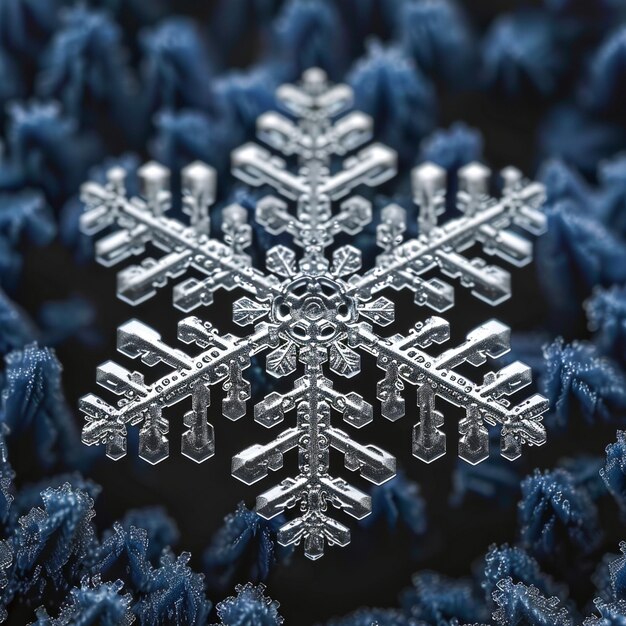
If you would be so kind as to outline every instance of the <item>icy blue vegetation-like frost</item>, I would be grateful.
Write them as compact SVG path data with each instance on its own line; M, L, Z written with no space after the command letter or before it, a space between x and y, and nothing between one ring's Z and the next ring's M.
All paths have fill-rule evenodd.
M100 155L100 140L93 133L79 133L77 121L64 114L58 102L47 102L33 101L26 104L11 103L8 108L8 123L6 152L0 170L0 190L32 186L41 188L49 198L65 197L69 192L76 190L88 166Z
M548 228L546 235L539 239L537 246L537 261L538 277L547 301L556 320L561 320L561 328L565 327L581 317L583 301L588 297L595 285L605 286L626 281L626 243L614 235L599 221L585 213L570 200L563 200L546 209Z
M342 618L331 620L326 626L372 626L373 624L377 626L423 626L424 622L395 609L371 609L368 608L364 609L360 609L353 613Z
M415 536L423 535L427 527L426 504L421 495L419 486L407 478L404 473L398 472L394 478L381 485L372 488L372 514L362 519L362 524L367 527L382 521L391 529L405 527Z
M604 467L600 470L600 474L607 488L616 501L623 516L626 517L626 433L623 431L617 431L617 441L607 446L606 451L606 461Z
M16 350L8 354L5 358L6 365L0 407L0 422L8 426L10 431L9 442L26 441L31 449L35 447L37 461L45 469L58 462L72 466L87 458L81 446L77 430L69 408L66 403L61 386L61 367L53 351L48 348L40 348L35 344L29 344L21 350Z
M332 78L339 78L339 69L345 69L346 60L345 43L337 5L326 0L287 0L276 20L272 40L276 58L286 60L287 68L287 76L294 77L300 76L305 69L316 66L326 70Z
M146 153L176 170L199 158L226 173L231 149L251 139L257 116L274 106L274 89L312 64L324 66L335 80L348 80L356 91L356 105L374 117L377 137L401 153L398 185L382 193L408 209L411 201L407 173L413 164L433 161L447 170L449 200L455 197L458 169L472 161L498 163L509 149L539 171L547 193L548 233L539 242L537 270L550 320L529 306L528 323L514 335L507 364L519 359L530 365L553 406L547 428L555 439L584 426L597 455L596 427L623 428L626 411L626 121L623 104L626 69L625 0L544 0L530 9L445 0L218 0L214 8L168 0L94 0L79 6L64 0L0 0L0 121L4 130L0 155L0 354L7 359L0 377L0 617L37 626L160 625L279 626L284 621L262 586L244 585L214 609L204 590L217 602L236 582L265 580L273 567L285 567L284 551L276 544L274 521L261 520L243 506L229 516L205 552L205 577L190 568L189 554L173 555L180 536L172 518L161 508L134 509L107 530L95 526L93 503L101 487L75 471L86 459L61 389L61 367L51 347L73 338L90 347L98 341L93 310L85 300L63 294L30 310L19 298L32 267L31 246L48 246L56 237L82 261L92 259L93 244L78 235L78 185L97 162L89 178L104 183L111 165L124 167L129 195L141 194L135 173L139 159L127 151ZM626 625L626 556L613 554L620 539L604 509L626 513L626 442L620 430L603 459L580 454L558 463L559 469L529 475L531 460L510 464L494 458L480 465L457 464L452 471L454 515L508 515L519 499L518 544L492 546L467 580L419 572L398 608L357 610L331 626L448 626L471 623L519 626ZM364 521L424 535L426 506L415 484L403 476L372 491L374 515ZM219 230L221 208L236 201L253 214L258 196L245 195L222 176L212 226ZM374 227L357 239L365 259L376 255ZM256 229L251 253L259 262L270 244ZM258 376L260 364L253 359L249 378L257 393L269 393ZM483 129L493 152L483 153L482 135L467 123ZM597 561L594 594L586 583ZM503 540L514 541L516 530L502 528ZM492 140L506 126L506 146ZM410 219L407 233L416 236L416 220ZM580 446L568 437L568 455ZM448 128L435 130L438 115ZM374 216L383 203L373 197Z
M445 0L414 0L405 2L399 2L395 26L396 36L405 52L410 56L423 71L436 80L444 80L454 87L466 85L477 60L472 33L460 8L456 3Z
M493 613L494 622L500 626L514 626L524 624L535 626L573 626L574 622L567 610L559 605L558 597L544 597L537 588L526 585L520 582L515 584L511 579L507 578L499 582L497 590L493 594L494 602L498 605L498 609Z
M220 624L215 626L280 626L285 622L278 612L278 603L265 596L265 587L260 583L257 587L249 583L245 585L237 585L236 590L237 594L224 600L217 605L217 614L220 620Z
M575 166L585 173L591 175L595 174L599 162L622 150L626 140L626 129L620 124L597 118L592 114L575 106L568 101L557 105L545 115L539 129L539 153L542 158L560 158Z
M276 532L285 522L284 515L268 520L263 519L254 511L247 508L244 503L240 503L235 512L226 517L223 525L214 536L203 557L205 569L208 573L212 586L221 591L231 588L238 575L244 575L248 581L258 582L266 580L273 565L278 561L285 561L293 551L293 546L284 548L276 544ZM240 571L243 565L245 571Z
M161 22L155 27L142 31L139 38L144 57L142 63L142 99L145 103L141 118L149 119L152 114L160 109L174 109L178 106L205 108L209 106L211 101L210 78L212 72L208 53L197 24L191 19L175 17Z
M497 17L487 34L483 49L483 69L487 83L498 87L510 96L517 95L530 88L541 94L548 95L556 89L564 63L563 53L558 44L556 28L552 20L544 12L528 10Z
M414 575L412 579L413 587L403 592L401 599L402 606L407 614L429 624L444 624L455 618L463 623L483 622L488 617L486 608L479 595L477 585L470 579L454 580L432 572L421 572Z
M589 326L594 334L594 342L598 347L600 353L613 357L622 363L626 363L626 287L615 286L608 289L596 289L592 296L585 304L585 308L589 322Z
M622 415L626 405L626 377L623 371L608 359L602 357L595 346L589 343L577 342L566 344L561 340L557 340L544 349L546 364L545 374L542 378L542 392L549 398L552 411L546 418L556 426L564 429L578 415L590 425L603 421L621 423Z
M37 92L44 99L57 99L62 102L65 113L81 121L97 105L106 107L115 121L121 123L128 121L133 100L131 91L130 76L126 55L123 49L121 29L106 12L90 10L82 6L64 10L62 24L53 37L49 48L43 56L46 64L39 76Z
M31 626L105 626L126 626L134 623L134 617L130 609L131 599L130 594L122 594L123 584L120 580L110 583L103 583L97 579L90 581L86 578L82 583L80 588L75 588L70 591L68 602L63 606L58 617L54 618L49 615L45 608L41 607L36 611L37 620Z
M484 579L481 585L487 598L492 599L494 594L498 589L498 583L504 579L509 579L513 582L535 587L544 596L551 596L564 597L566 593L564 586L557 583L548 575L543 572L538 562L521 547L505 545L498 547L493 545L489 550L485 558Z
M22 191L0 192L0 285L5 289L13 290L18 283L22 268L22 257L19 246L25 241L40 246L50 243L56 233L56 224L51 210L42 194L34 190L28 189Z
M573 478L569 473L561 469L543 473L537 471L522 482L522 498L518 507L518 520L521 546L532 556L542 562L551 562L556 559L573 555L578 557L590 554L600 543L602 536L596 507L584 489L575 485Z
M348 76L348 82L354 90L356 108L370 115L377 120L375 131L377 138L385 144L393 145L402 158L414 154L415 147L423 137L433 129L436 116L436 95L432 84L412 61L406 58L398 48L385 47L376 42L370 45L367 56L356 64Z
M617 104L626 94L621 87L626 76L626 28L620 27L605 40L595 53L590 63L590 69L583 93L583 101L586 106L603 112L614 111L618 106Z

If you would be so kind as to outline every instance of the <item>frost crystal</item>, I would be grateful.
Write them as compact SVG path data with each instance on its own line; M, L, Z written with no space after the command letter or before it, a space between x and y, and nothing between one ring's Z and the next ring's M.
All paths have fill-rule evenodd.
M460 169L457 205L463 216L437 224L445 205L446 171L430 162L413 170L413 194L419 209L419 237L405 241L406 212L393 203L382 210L376 238L381 250L374 267L361 273L361 252L351 245L330 248L337 234L357 235L372 219L371 202L353 192L360 186L377 186L395 175L396 157L393 150L377 143L361 148L371 137L372 119L357 111L341 115L351 104L350 87L328 84L321 69L306 71L300 84L280 86L277 95L290 117L270 111L258 119L258 135L268 146L297 162L293 167L266 148L250 142L232 152L233 174L251 186L271 186L278 195L265 195L256 206L256 220L269 234L290 236L302 254L280 244L266 251L266 273L254 267L246 251L253 233L242 207L234 203L223 210L223 240L212 239L209 209L215 194L215 170L198 161L182 170L183 211L189 215L189 224L165 216L171 204L168 169L153 161L139 168L142 197L126 197L124 169L110 169L107 184L86 183L81 194L87 206L80 225L85 233L114 230L96 243L97 260L108 267L143 252L149 242L165 253L158 259L148 258L119 272L119 297L130 304L142 303L168 282L192 269L203 278L188 277L174 287L174 306L186 313L212 302L214 290L238 288L248 294L234 302L233 318L237 325L253 327L247 335L222 334L197 316L184 317L177 326L180 341L198 346L193 355L165 344L155 330L134 319L118 328L118 351L149 366L163 363L172 370L152 383L110 360L98 367L97 382L121 398L115 406L89 393L79 403L86 417L82 440L88 445L105 444L110 459L125 456L127 425L140 426L139 456L152 464L169 456L167 408L191 396L191 410L185 412L181 451L199 463L215 454L213 426L207 422L211 386L220 384L225 392L221 411L230 421L245 417L251 389L244 376L253 355L266 352L266 373L277 378L293 374L303 366L289 393L270 393L254 407L254 420L270 429L278 426L292 410L295 421L268 443L251 446L233 458L232 475L249 485L282 468L284 454L297 448L300 472L257 497L257 514L269 519L297 505L299 515L281 527L277 538L282 545L303 542L306 555L313 560L323 555L325 542L345 546L349 541L349 529L329 515L329 504L360 520L371 511L371 497L329 472L329 449L343 453L346 468L379 485L395 475L395 457L376 446L358 441L330 421L334 409L349 427L360 428L373 421L373 407L356 391L345 394L335 390L329 374L351 378L360 372L361 351L373 355L384 374L376 389L383 417L394 422L405 415L404 385L416 385L419 419L413 430L413 455L429 464L447 451L442 414L435 405L437 397L466 410L459 426L458 456L473 465L489 457L489 426L501 428L501 454L512 461L520 456L522 444L541 445L546 441L541 416L549 407L546 398L536 394L516 405L506 398L531 382L531 368L517 361L475 383L455 369L464 362L477 367L509 350L510 329L496 320L488 321L469 333L462 344L432 356L426 349L449 340L449 323L439 315L420 320L408 335L380 335L376 329L394 322L394 304L381 291L411 288L417 303L440 313L454 305L452 285L430 275L435 270L460 281L477 297L493 306L510 297L510 274L480 258L467 259L462 252L475 245L518 266L531 261L532 244L508 228L515 225L538 235L545 226L539 207L544 195L541 184L526 182L514 167L503 171L504 189L500 200L488 196L490 172L483 164L471 163Z

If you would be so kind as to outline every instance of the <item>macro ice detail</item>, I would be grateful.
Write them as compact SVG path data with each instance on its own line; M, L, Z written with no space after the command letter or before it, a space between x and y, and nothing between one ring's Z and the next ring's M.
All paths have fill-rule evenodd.
M215 454L214 430L208 419L211 401L210 387L219 384L223 388L222 414L231 421L247 416L251 387L244 375L254 355L265 353L266 374L277 378L299 374L288 393L271 392L254 407L254 420L269 429L278 427L289 415L290 425L267 443L253 445L232 458L232 475L249 485L282 468L284 455L297 449L299 471L257 497L256 512L268 519L297 506L298 514L279 529L278 540L283 545L303 542L305 554L313 560L322 556L325 544L346 546L350 529L330 515L330 505L360 520L371 511L370 496L330 472L330 449L343 453L346 468L379 485L395 476L395 457L375 445L359 442L332 421L333 412L340 414L347 427L358 429L373 421L374 409L356 390L343 394L333 387L332 376L351 378L359 374L362 353L372 355L383 374L376 388L381 415L392 422L415 410L406 406L405 387L415 387L418 420L413 429L413 455L428 464L445 454L447 445L441 399L466 411L459 424L458 455L473 465L489 457L489 427L500 427L501 455L512 461L520 456L522 444L542 445L547 437L541 420L549 402L537 393L515 404L509 397L531 383L531 368L517 361L474 382L455 368L465 363L476 367L509 351L510 329L493 319L472 330L462 344L442 351L435 348L449 340L450 324L437 314L420 320L407 335L384 335L378 330L394 323L394 305L387 290L411 289L416 303L440 314L454 305L454 287L432 273L458 279L480 299L495 306L510 296L510 274L480 258L467 258L463 252L479 244L484 253L521 267L532 259L532 245L516 231L540 234L545 226L542 184L526 181L514 167L502 171L503 190L500 199L489 196L490 169L476 162L459 170L458 217L439 223L446 199L446 171L431 162L420 165L412 171L413 197L419 208L419 236L405 240L406 210L393 203L382 209L376 235L381 250L373 267L362 272L361 250L351 245L333 246L335 235L356 235L372 221L371 201L355 193L362 186L376 187L396 174L395 151L378 143L371 144L372 120L361 112L350 111L351 88L328 83L322 70L310 69L298 85L282 85L276 94L286 113L267 112L258 119L258 137L267 147L250 142L232 152L232 172L250 186L270 186L276 195L264 195L256 205L256 220L270 235L288 234L296 249L277 244L266 252L265 272L254 267L246 249L253 240L245 209L235 203L222 210L222 239L212 238L209 208L215 200L216 171L199 161L182 169L183 210L190 218L185 222L167 217L171 202L168 168L151 161L138 170L142 186L141 197L127 198L122 168L110 169L106 185L89 182L83 186L81 228L86 234L108 231L96 244L96 259L107 267L144 253L147 243L164 254L119 271L118 296L133 306L151 298L159 288L193 270L194 276L181 279L173 288L173 305L185 314L212 303L215 289L238 289L246 293L233 304L233 321L251 330L243 335L221 334L209 322L191 314L178 322L178 340L196 347L187 351L166 344L155 330L135 319L117 329L118 352L151 367L162 362L170 371L153 382L111 360L97 369L97 383L120 398L113 405L90 393L79 402L86 419L82 438L86 445L105 444L108 457L118 459L126 454L127 426L139 426L139 456L153 465L167 458L169 451L167 408L189 398L191 407L185 414L181 453L199 463Z

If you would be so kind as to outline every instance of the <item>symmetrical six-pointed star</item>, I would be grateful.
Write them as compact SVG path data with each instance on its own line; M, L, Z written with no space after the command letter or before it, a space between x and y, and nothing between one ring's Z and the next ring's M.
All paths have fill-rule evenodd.
M393 204L381 210L376 240L382 249L373 268L361 274L361 251L348 244L327 252L337 234L355 235L373 219L370 201L352 193L358 186L375 186L395 175L396 153L381 144L372 144L345 159L336 172L329 167L370 140L372 120L360 112L344 113L351 103L351 90L345 85L330 86L320 69L308 70L299 85L283 85L276 94L290 117L272 112L258 118L258 138L298 164L291 166L258 144L248 143L232 153L233 173L249 185L272 187L282 198L268 194L257 203L255 220L271 234L289 233L302 254L279 244L266 252L266 273L254 268L246 250L253 234L244 209L235 204L223 209L223 242L210 237L209 207L214 199L215 171L199 161L182 170L183 209L190 217L188 224L164 216L170 205L169 170L153 161L139 169L143 197L126 198L123 169L110 169L106 186L87 182L81 191L86 207L81 224L85 233L114 230L96 243L97 261L108 266L143 252L149 242L166 254L158 259L148 258L119 272L118 296L130 304L142 303L168 282L192 269L203 278L188 277L174 287L174 306L187 313L212 301L215 289L240 289L249 294L234 302L233 319L240 326L253 326L248 336L220 335L210 323L191 315L178 322L179 340L199 347L194 356L165 344L155 330L133 319L118 328L118 351L149 366L164 362L172 371L148 385L142 375L109 361L97 368L97 383L121 397L115 406L90 393L79 402L86 417L82 440L88 445L105 443L108 457L118 459L126 454L126 425L140 425L139 456L152 464L169 456L168 423L162 410L191 396L191 410L185 413L181 450L190 459L201 462L214 455L213 427L207 421L211 385L223 384L222 414L233 421L244 416L251 389L243 374L253 355L266 351L266 372L277 378L293 374L301 363L302 373L288 393L270 393L253 408L256 422L274 429L294 410L296 422L268 443L250 447L232 458L232 475L249 485L282 468L284 454L297 447L300 472L257 497L256 511L268 519L299 504L299 514L280 529L278 541L285 545L302 541L308 558L320 558L326 542L343 546L349 542L349 530L329 515L329 504L359 519L370 513L370 496L329 473L329 448L343 453L346 467L377 485L395 476L395 457L373 445L361 444L330 422L333 408L354 429L373 420L373 408L357 391L343 394L334 389L328 372L350 378L360 371L360 350L372 354L385 374L376 389L382 416L394 422L405 414L404 384L416 385L419 420L413 430L413 455L430 463L447 451L442 414L435 407L436 396L466 410L459 426L458 456L473 465L489 457L488 426L501 426L501 454L512 461L521 454L521 444L542 445L546 438L540 415L548 409L546 399L537 394L514 406L506 397L532 382L530 368L517 361L475 383L454 371L462 362L479 365L508 351L510 330L492 319L470 332L463 344L433 356L424 349L449 339L449 323L437 315L418 322L408 335L381 336L374 328L394 322L394 303L378 292L408 288L415 293L415 302L439 313L453 306L453 288L438 278L425 279L423 274L437 268L448 277L457 277L477 297L495 306L510 296L509 273L478 258L468 259L461 252L477 243L488 253L520 266L532 260L531 243L508 228L514 225L538 235L544 227L542 185L524 181L514 167L503 170L503 193L499 201L488 196L490 170L476 162L460 170L457 204L463 215L438 226L437 220L444 208L446 181L444 170L429 162L412 170L414 199L419 208L419 237L405 241L406 210Z

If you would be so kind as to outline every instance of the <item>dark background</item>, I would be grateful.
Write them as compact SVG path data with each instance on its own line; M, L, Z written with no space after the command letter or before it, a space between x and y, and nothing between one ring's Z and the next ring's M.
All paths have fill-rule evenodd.
M407 534L382 527L364 530L353 519L337 514L352 529L352 543L344 549L327 547L324 558L311 563L297 547L290 564L276 567L267 583L269 596L279 601L288 624L306 626L361 606L395 606L399 590L409 585L412 572L427 568L452 576L468 575L472 564L492 543L514 542L516 506L500 509L479 498L457 509L448 504L455 459L457 415L453 406L439 406L446 416L448 455L428 466L410 456L411 429L417 417L413 387L406 391L407 417L394 424L380 418L374 385L382 376L370 357L363 355L363 373L348 381L336 381L343 388L356 390L375 406L375 422L358 432L358 441L375 443L396 455L407 476L420 484L428 508L429 532L417 545ZM200 466L179 454L182 405L169 409L171 457L154 468L138 460L129 440L129 455L117 463L104 458L104 449L97 449L98 460L88 474L104 487L97 504L97 525L104 528L130 508L157 504L165 506L179 526L181 536L177 551L188 550L193 554L192 565L201 570L200 555L226 515L243 499L250 507L256 495L289 474L296 467L293 455L286 459L285 468L259 484L249 488L230 476L231 456L253 443L269 441L274 434L253 422L249 415L234 424L220 416L221 390L212 391L211 421L216 430L216 455ZM115 327L134 316L158 330L165 341L175 344L175 328L180 315L171 305L171 288L166 288L149 301L133 308L115 299L116 268L106 269L94 263L77 264L71 253L59 244L28 253L18 299L28 310L36 310L41 303L79 293L95 304L102 343L92 348L70 341L57 350L64 369L64 385L69 404L75 407L79 396L96 390L95 369L99 363L115 357ZM486 160L495 170L512 163L531 175L534 171L537 124L549 104L529 92L528 99L497 99L478 90L460 95L440 94L439 127L446 127L460 119L484 133ZM530 265L522 270L512 268L513 299L495 309L474 298L456 283L456 308L445 314L454 331L449 346L461 341L473 327L494 316L518 331L532 330L541 325L546 314L534 267ZM564 454L583 451L599 454L615 434L598 432L552 444L549 432L547 446L524 450L523 467L552 467ZM217 291L214 306L195 312L224 332L242 333L230 320L232 302L242 293ZM405 332L430 312L413 304L410 292L386 294L396 302L397 322L382 333ZM515 2L466 2L471 18L480 29ZM239 44L232 59L232 67L245 67L255 60L256 42L253 34ZM177 2L177 13L192 15L202 22L211 19L212 2ZM358 476L348 476L338 455L332 462L335 474L343 475L362 488L368 487ZM572 589L574 597L585 598L589 591L589 581L580 581L580 587ZM111 143L123 146L125 138L112 136ZM133 362L119 358L126 367L133 367ZM266 392L257 390L255 400ZM472 377L483 376L480 368Z

